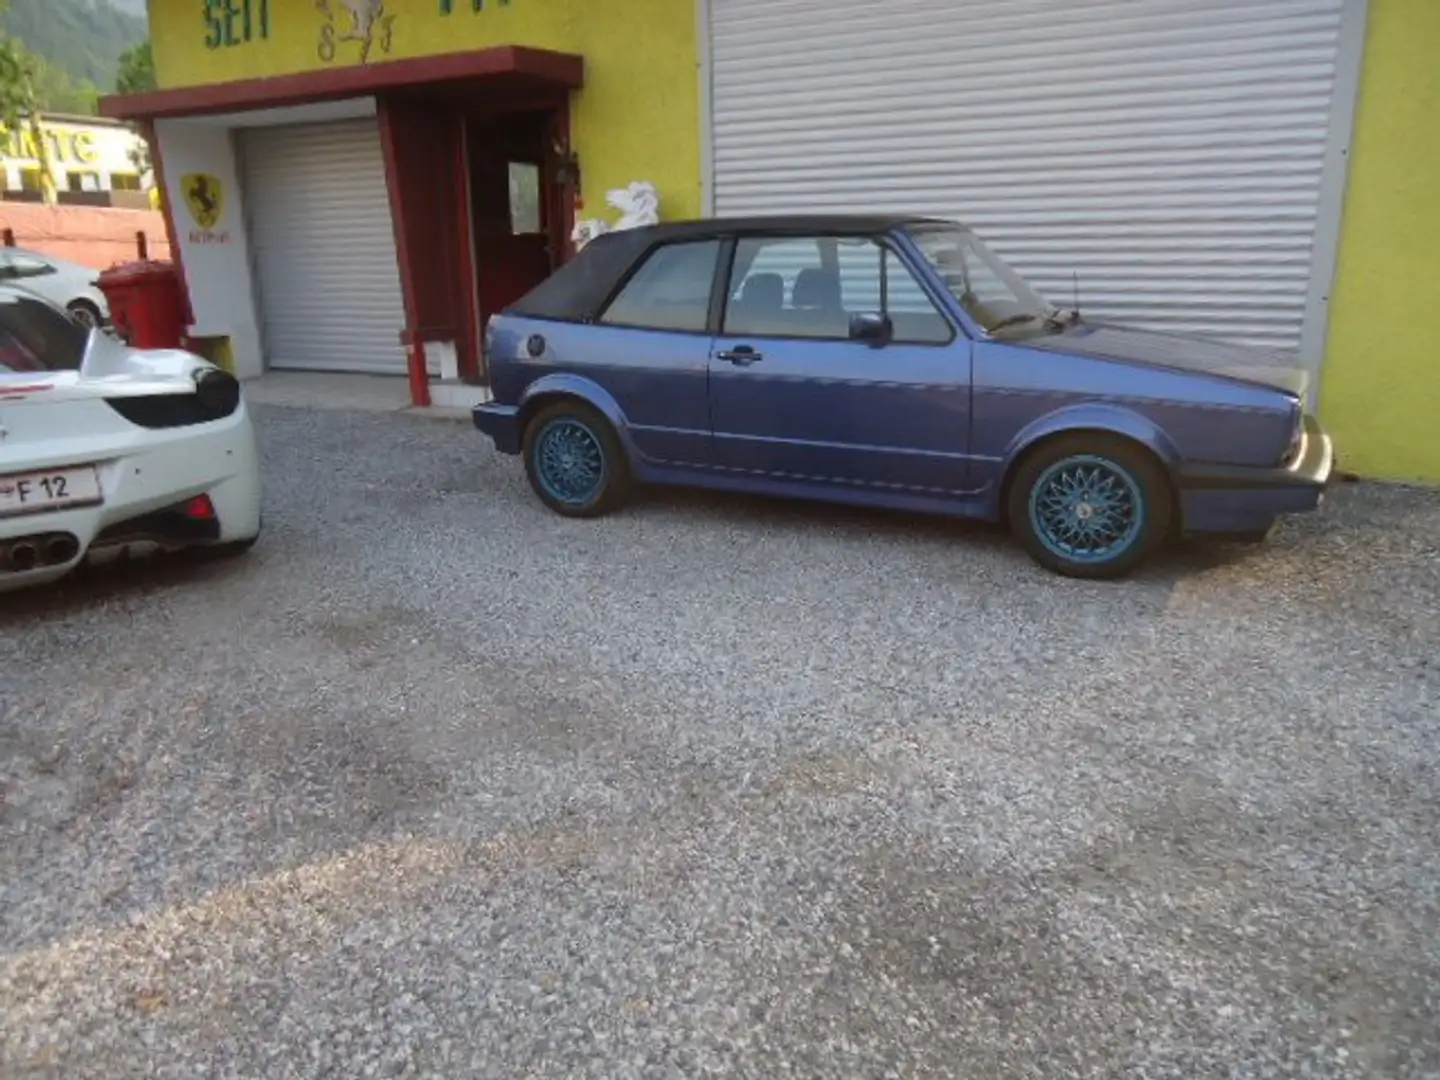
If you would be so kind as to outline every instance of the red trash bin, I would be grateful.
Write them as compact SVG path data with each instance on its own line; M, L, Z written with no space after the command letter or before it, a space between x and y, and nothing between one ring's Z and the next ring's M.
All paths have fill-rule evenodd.
M117 334L132 347L146 349L183 348L187 321L184 298L177 269L171 263L145 260L118 264L101 273L95 284L106 296L112 324Z

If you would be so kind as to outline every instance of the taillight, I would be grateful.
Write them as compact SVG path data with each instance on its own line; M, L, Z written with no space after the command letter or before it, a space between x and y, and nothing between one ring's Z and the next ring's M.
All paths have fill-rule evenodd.
M192 498L181 505L180 513L184 516L193 520L202 521L213 520L216 516L215 508L211 499L207 494L202 494Z
M238 406L240 397L240 386L238 380L228 372L215 368L199 370L194 376L197 396L203 408L215 418L227 416L234 412Z

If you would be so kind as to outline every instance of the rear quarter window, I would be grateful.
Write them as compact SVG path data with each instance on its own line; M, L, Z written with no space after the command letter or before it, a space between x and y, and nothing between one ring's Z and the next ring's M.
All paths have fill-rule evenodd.
M18 295L0 295L0 375L77 370L82 362L88 339L88 330L79 326L60 310L36 298Z
M665 331L704 332L707 327L711 296L721 241L710 239L666 244L653 250L612 299L599 319L602 324Z

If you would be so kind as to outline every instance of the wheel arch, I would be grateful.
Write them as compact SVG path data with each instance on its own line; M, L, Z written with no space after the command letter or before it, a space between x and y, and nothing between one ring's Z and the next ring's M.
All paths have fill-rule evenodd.
M542 377L529 385L523 393L519 402L519 436L523 444L526 427L540 411L558 402L569 400L578 401L596 410L610 423L627 456L633 463L636 453L624 412L612 395L597 383L584 377L561 373Z
M73 296L62 305L68 310L73 310L78 307L88 308L103 322L108 316L108 308L102 297L98 299L85 293Z
M1171 518L1168 524L1173 530L1181 525L1181 500L1176 478L1179 455L1169 438L1149 419L1127 410L1094 410L1082 408L1049 415L1020 433L1007 451L997 495L997 512L1001 523L1009 525L1009 504L1012 486L1023 464L1045 448L1062 439L1076 436L1118 441L1145 455L1158 466L1169 487Z

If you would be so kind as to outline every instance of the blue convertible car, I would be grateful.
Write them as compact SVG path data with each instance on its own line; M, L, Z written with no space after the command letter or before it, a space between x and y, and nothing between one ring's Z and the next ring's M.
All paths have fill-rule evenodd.
M1263 539L1279 515L1318 507L1333 467L1332 442L1303 407L1306 373L1272 354L1208 341L1097 324L1051 307L969 229L953 222L894 215L705 219L604 234L539 286L490 321L485 339L495 400L475 408L474 423L505 453L520 454L539 499L564 516L595 516L619 505L634 482L680 484L872 505L1006 522L1037 562L1059 573L1092 578L1121 576L1177 532Z

